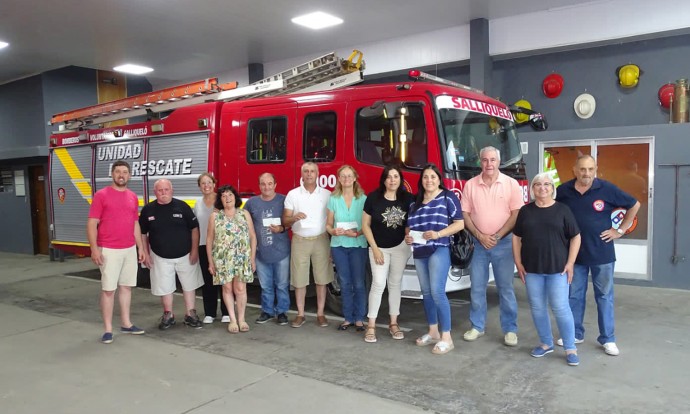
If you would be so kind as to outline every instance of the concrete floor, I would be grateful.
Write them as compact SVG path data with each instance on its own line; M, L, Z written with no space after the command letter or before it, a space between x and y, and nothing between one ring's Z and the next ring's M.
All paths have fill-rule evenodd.
M0 253L0 361L0 413L34 413L47 410L53 413L221 413L248 411L254 413L349 413L359 411L390 413L551 413L562 412L590 413L688 413L686 393L690 360L687 356L690 334L690 291L616 285L617 333L621 356L607 357L596 342L596 310L590 300L586 318L587 338L579 347L580 367L567 367L561 350L540 359L529 357L529 350L538 343L521 281L515 283L519 303L520 345L512 349L502 345L495 294L492 288L487 335L473 343L462 342L461 335L468 327L468 292L452 293L455 350L445 356L435 356L414 344L414 338L424 333L423 309L417 301L404 301L400 325L409 330L404 341L393 341L384 328L378 330L378 344L364 344L360 333L335 331L336 317L329 328L317 328L312 317L300 330L270 323L252 326L249 333L231 336L219 322L194 331L179 324L165 333L156 328L161 305L146 289L136 289L133 296L132 320L148 332L143 336L116 335L110 346L99 343L102 328L98 307L99 282L71 275L94 268L89 259L68 259L63 263L49 262L47 257ZM253 322L259 310L250 306L247 319ZM175 299L176 314L182 315L182 299Z

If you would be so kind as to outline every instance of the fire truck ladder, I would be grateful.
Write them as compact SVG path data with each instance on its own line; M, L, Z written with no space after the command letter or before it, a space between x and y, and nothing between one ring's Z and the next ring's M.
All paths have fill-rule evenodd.
M51 119L49 125L59 125L59 132L70 132L81 128L100 125L117 120L163 112L200 103L214 101L228 101L265 96L274 96L298 92L302 93L329 90L355 84L362 81L362 72L364 65L361 52L356 50L346 59L341 59L333 52L241 88L237 88L237 81L219 85L217 78L203 80L79 109L56 114Z

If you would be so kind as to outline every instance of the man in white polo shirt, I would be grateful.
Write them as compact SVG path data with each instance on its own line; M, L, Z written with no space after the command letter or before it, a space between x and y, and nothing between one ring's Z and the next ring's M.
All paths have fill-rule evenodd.
M294 328L300 328L305 322L304 310L306 294L306 289L309 284L310 262L312 266L317 296L317 323L321 328L329 325L324 313L327 285L333 281L333 270L329 260L330 252L330 245L328 236L326 232L327 205L331 192L317 186L318 173L318 166L311 162L306 162L301 166L302 185L290 191L287 195L285 201L282 222L285 227L292 227L293 235L291 246L291 283L295 290L297 315L290 325Z

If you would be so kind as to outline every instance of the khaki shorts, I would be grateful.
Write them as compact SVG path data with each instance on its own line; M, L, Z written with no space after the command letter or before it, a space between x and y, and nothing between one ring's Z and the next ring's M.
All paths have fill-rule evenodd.
M293 234L291 246L291 260L290 264L291 276L291 285L296 288L302 288L309 285L309 272L311 263L313 270L314 280L317 285L325 285L332 282L334 279L333 267L330 261L330 241L326 232L319 236L306 238Z
M104 264L100 266L102 289L104 291L115 291L118 286L136 286L137 281L138 259L136 245L129 248L119 249L112 249L103 247L99 248L103 256Z
M184 292L185 291L193 291L204 284L200 267L198 262L192 265L189 261L189 254L179 258L169 259L160 257L151 251L152 268L150 270L151 293L156 296L164 296L173 293L176 289L175 277L176 273Z

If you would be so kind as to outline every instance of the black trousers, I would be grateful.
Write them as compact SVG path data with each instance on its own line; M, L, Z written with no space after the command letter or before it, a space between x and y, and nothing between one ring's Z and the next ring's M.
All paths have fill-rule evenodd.
M217 317L218 300L220 297L221 311L222 316L228 316L228 311L222 299L222 286L218 285L213 285L213 278L208 269L209 265L205 244L201 246L199 246L199 262L203 276L204 284L202 287L202 293L204 308L204 312L205 316Z

